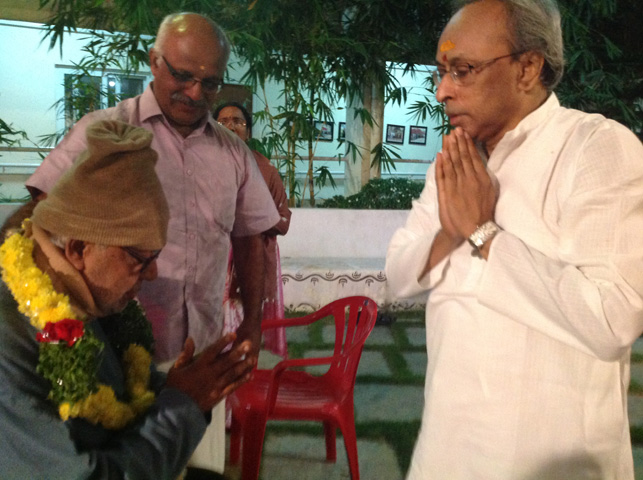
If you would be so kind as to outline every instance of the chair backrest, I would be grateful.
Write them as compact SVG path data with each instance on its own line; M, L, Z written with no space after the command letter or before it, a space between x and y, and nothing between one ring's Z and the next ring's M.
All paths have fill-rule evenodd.
M354 296L337 300L327 305L335 320L335 337L334 358L326 375L332 377L334 382L340 382L344 388L353 388L364 344L375 325L377 314L377 305L372 299L362 296Z

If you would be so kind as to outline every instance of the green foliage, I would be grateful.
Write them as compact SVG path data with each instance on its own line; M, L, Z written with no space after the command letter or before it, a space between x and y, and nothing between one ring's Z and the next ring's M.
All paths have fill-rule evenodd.
M27 136L24 131L15 129L13 126L0 119L0 146L10 147L19 145L22 140L27 140ZM16 198L0 193L0 203L24 203L30 199L30 195L25 195L25 196ZM1 153L0 157L2 157Z
M628 393L640 395L643 394L643 387L640 383L635 380L631 380L629 386Z
M411 209L411 204L413 199L418 198L423 188L423 183L403 178L389 178L387 179L377 178L372 179L356 194L346 197L338 195L326 200L319 206L325 208L373 209Z
M398 147L380 142L373 149L371 153L373 154L373 160L371 163L371 168L378 164L379 164L382 169L389 172L396 169L395 166L394 159L400 159L401 157L398 152Z
M439 35L450 14L449 0L401 0L394 2L386 0L146 0L40 0L40 5L52 8L53 14L47 33L51 46L62 45L63 33L82 26L90 30L85 59L79 65L80 72L117 68L134 71L147 61L147 53L158 25L166 14L179 11L193 11L208 14L225 28L239 57L246 61L249 68L243 79L260 96L269 82L278 82L282 87L279 106L259 112L257 117L268 125L262 139L263 153L275 161L283 175L291 201L309 194L311 206L315 204L314 188L333 181L328 171L313 169L313 162L318 134L312 125L314 120L333 122L331 105L362 99L364 90L375 89L389 102L405 103L409 93L395 82L388 62L395 62L409 72L416 72L416 65L432 64ZM557 92L564 105L590 112L598 112L622 122L640 135L643 129L643 52L640 48L640 33L643 28L643 3L638 0L560 0L566 48L567 72ZM409 106L409 113L418 119L437 118L441 134L449 129L442 107L436 104L431 80L427 78L425 94ZM373 165L388 170L394 169L395 151L380 143L373 148ZM306 177L302 185L295 179L295 165L302 160L309 162ZM355 145L347 141L345 156L355 162L361 155ZM366 108L355 113L367 125L375 122ZM126 32L122 34L109 34L105 32Z
M436 37L437 25L444 17L444 1L429 3L419 0L406 0L393 3L387 0L311 0L304 3L299 0L257 1L248 7L240 3L231 18L216 17L227 28L239 56L247 61L249 68L244 79L257 91L261 91L269 80L283 84L279 106L273 111L262 112L268 127L265 134L281 141L270 143L273 148L270 157L283 159L286 183L291 199L296 195L295 167L300 158L297 152L303 149L308 153L308 170L302 193L309 192L311 205L315 206L314 187L335 183L327 170L312 168L318 133L312 126L315 120L333 122L331 105L341 103L352 104L355 99L361 99L365 88L380 87L385 100L399 103L406 100L407 92L396 84L389 61L424 63L428 61L426 43L428 38ZM392 169L394 155L380 144L376 148L373 164L388 170ZM345 141L345 157L355 162L361 155L354 143ZM355 112L363 123L373 125L374 121L368 110L362 109ZM221 2L231 5L235 2Z
M100 319L101 326L118 356L122 357L124 353L131 344L136 344L141 346L152 354L154 353L154 339L151 326L141 305L136 301L131 300L127 305L123 311L117 314L112 315Z
M643 445L643 427L634 425L630 427L630 431L631 441L633 445L639 446Z
M11 203L20 204L25 203L32 199L30 194L25 194L24 196L20 197L16 197L8 196L0 191L0 203ZM0 188L2 186L1 182L0 184Z
M99 109L104 105L112 106L123 99L125 95L118 94L103 88L100 75L108 71L124 72L118 76L125 77L139 71L140 67L148 62L146 51L152 46L152 38L148 36L138 37L125 33L108 33L100 31L96 31L86 38L87 42L81 49L84 55L81 61L74 64L74 72L64 77L65 96L57 101L53 106L60 118L65 118L65 128L61 131L39 137L41 142L44 146L55 146L69 130L74 123L87 113Z
M26 139L26 133L23 131L15 129L12 125L8 124L0 118L0 146L5 146L10 147L14 145L19 143L21 139Z
M49 44L52 49L58 44L61 54L65 33L82 28L88 29L91 33L88 40L97 42L109 51L116 52L120 55L127 55L131 63L147 62L147 50L138 43L155 34L161 20L166 14L176 11L184 11L191 10L190 5L198 2L151 0L127 0L123 1L103 0L40 0L40 8L46 7L52 11L52 15L47 24L45 38L49 38ZM125 32L124 36L102 36L107 32ZM180 8L183 4L188 8ZM208 1L202 1L203 5Z
M269 158L278 159L291 199L309 193L311 204L315 204L314 189L328 182L334 183L327 170L315 170L312 163L319 134L313 127L313 120L333 122L331 105L361 97L363 89L381 85L384 98L394 102L406 101L407 91L396 86L387 61L403 62L411 71L417 63L427 64L432 55L425 45L436 43L439 27L446 18L446 0L438 0L428 4L423 0L353 0L349 2L342 0L258 0L250 3L236 0L123 0L119 1L41 0L41 6L51 7L54 13L47 31L51 46L62 43L64 31L82 26L91 29L87 51L88 63L81 65L80 72L103 69L115 58L136 70L139 63L147 62L146 53L151 37L164 15L177 11L192 11L209 14L226 29L237 53L250 67L243 79L259 94L268 82L275 81L283 85L279 106L262 113L269 126L264 134L270 138L263 153ZM302 188L295 179L295 163L302 160L300 150L307 151L308 170ZM374 164L382 162L385 169L390 170L393 156L375 155ZM355 161L359 153L352 142L345 142L346 156ZM360 115L365 123L374 124L370 114L366 109ZM126 34L109 35L104 32L122 31Z
M637 0L628 0L621 2L614 0L558 0L561 11L565 47L566 71L556 92L562 105L588 112L600 114L623 123L643 138L643 54L640 48L640 32L643 28L643 3ZM429 117L436 119L440 126L436 129L447 134L450 128L442 106L435 103L435 90L431 78L426 78L426 94L409 107L409 112L417 119L423 120Z
M41 343L39 360L37 371L50 382L52 387L49 396L57 405L63 402L76 402L97 390L97 379L95 374L100 359L99 357L102 350L102 344L91 331L85 330L84 336L71 347L68 347L66 342L54 343Z
M49 397L58 404L65 402L75 402L98 390L98 382L96 374L103 349L103 344L90 329L86 328L83 337L75 343L72 347L68 347L66 342L52 343L41 343L39 361L37 371L51 383L52 387ZM151 327L139 303L131 300L121 313L102 318L100 324L116 353L121 357L129 345L134 343L142 346L152 353L154 341Z
M427 118L432 118L437 125L434 129L442 135L448 134L452 128L446 115L443 104L435 102L435 94L436 88L432 76L428 76L424 81L425 89L425 94L421 96L421 100L417 100L408 107L408 111L414 120L421 122L425 122Z
M332 188L336 188L336 184L328 167L324 166L319 167L315 170L316 176L316 185L321 188L328 182L332 187Z
M643 3L637 0L559 0L563 22L563 30L566 49L566 71L557 92L562 104L584 111L599 113L623 123L643 138L643 52L640 47L640 36L643 29Z

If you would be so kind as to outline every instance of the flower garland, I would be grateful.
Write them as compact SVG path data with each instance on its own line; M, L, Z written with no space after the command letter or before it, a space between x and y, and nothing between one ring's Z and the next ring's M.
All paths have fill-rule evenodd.
M37 337L40 347L39 363L37 369L52 385L49 397L58 405L59 415L64 420L74 417L83 418L94 424L100 423L107 429L117 430L123 428L151 406L154 401L154 393L148 389L150 377L151 355L148 348L132 343L123 348L122 361L129 402L119 401L111 387L98 383L97 376L99 356L105 346L91 331L85 328L84 317L78 318L71 306L68 296L55 291L49 276L38 268L33 259L33 240L15 232L0 246L0 265L3 280L8 287L17 303L19 312L27 316L34 327L39 330ZM131 302L125 310L131 313L119 316L120 321L150 328L143 314L138 302Z

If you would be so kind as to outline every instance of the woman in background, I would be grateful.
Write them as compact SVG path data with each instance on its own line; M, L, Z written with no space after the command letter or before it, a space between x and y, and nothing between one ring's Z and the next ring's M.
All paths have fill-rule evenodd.
M284 318L283 290L281 278L280 259L276 235L285 235L289 228L291 213L288 207L288 202L284 186L278 171L265 156L258 152L253 150L254 157L272 196L280 216L279 222L270 229L262 233L264 249L264 257L265 269L263 303L263 319L275 319ZM241 104L234 102L227 102L218 106L213 115L217 122L233 132L245 142L251 137L252 118L249 112ZM224 333L236 330L243 320L243 311L238 289L232 256L230 253L228 268L228 275L226 281L226 291L224 295L225 329ZM287 348L284 328L267 330L264 334L264 347L272 352L285 358L287 354Z

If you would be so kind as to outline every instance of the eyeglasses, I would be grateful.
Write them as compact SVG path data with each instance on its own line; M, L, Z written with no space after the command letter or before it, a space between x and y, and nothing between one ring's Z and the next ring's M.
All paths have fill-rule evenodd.
M491 65L501 59L510 57L522 54L525 51L519 51L484 61L476 65L472 65L468 63L459 63L452 65L448 71L444 67L440 66L432 73L433 82L436 87L438 87L446 75L448 74L456 85L463 86L469 85L473 82L475 78L473 74L478 73L483 69Z
M171 75L177 82L189 87L193 86L197 83L201 84L203 90L209 93L218 93L221 89L224 83L222 79L214 77L210 77L202 79L197 79L190 73L177 71L167 60L164 56L161 56L165 63Z
M225 118L224 118L217 120L217 123L227 128L231 128L246 127L247 123L243 120L239 118L229 117Z
M139 273L143 273L151 264L153 262L160 256L161 250L157 250L153 252L151 256L146 257L141 254L135 249L131 247L119 247L127 253L139 263L141 267Z

